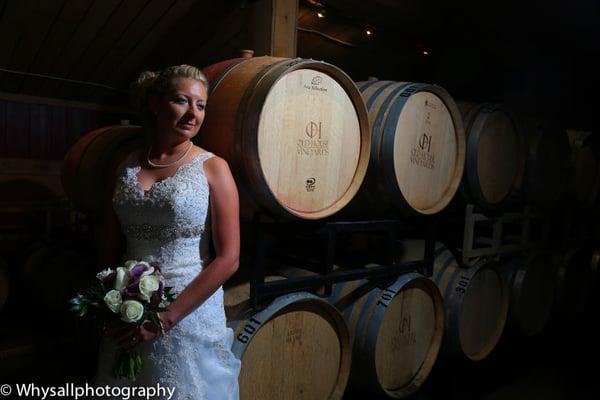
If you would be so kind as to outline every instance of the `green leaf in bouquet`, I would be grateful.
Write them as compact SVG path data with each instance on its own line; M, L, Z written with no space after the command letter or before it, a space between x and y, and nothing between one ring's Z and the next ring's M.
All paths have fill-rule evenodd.
M174 300L176 296L172 293L172 287L165 287L163 292L165 297L169 301L170 301Z
M68 303L71 304L70 311L74 313L77 317L83 317L87 313L88 309L89 300L83 295L80 294L75 297L69 300Z

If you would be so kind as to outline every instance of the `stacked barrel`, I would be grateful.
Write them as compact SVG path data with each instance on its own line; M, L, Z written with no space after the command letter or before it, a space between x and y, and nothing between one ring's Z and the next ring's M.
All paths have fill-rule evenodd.
M484 209L491 210L498 210L509 205L517 200L518 190L522 182L525 169L526 153L526 138L523 133L517 118L510 110L500 104L484 103L480 104L463 102L458 104L464 119L466 138L466 154L465 169L460 191L463 201L476 204Z
M236 356L242 360L242 367L239 378L241 398L281 399L286 394L298 399L341 399L349 377L351 360L351 347L348 329L338 310L326 301L311 293L301 292L280 296L261 311L252 309L249 305L249 284L245 283L228 289L225 294L225 303L231 327L234 331L234 342L232 350Z
M206 116L199 137L200 145L225 158L230 165L242 194L242 214L251 216L253 211L260 209L279 217L310 219L319 219L332 215L350 202L359 189L367 170L371 140L366 109L360 95L351 79L340 69L328 63L299 59L294 60L271 57L238 58L206 68L211 84Z
M116 169L121 161L134 150L141 147L143 139L142 129L138 126L122 125L124 126L111 126L95 130L85 135L72 146L67 153L64 160L62 175L62 184L66 193L75 205L93 219L99 220L102 215L104 206L112 194L112 190Z
M452 199L459 185L464 167L465 149L464 131L460 114L456 105L448 93L439 86L415 83L372 80L357 83L369 111L371 131L371 157L367 177L359 198L365 205L360 210L365 216L374 211L398 210L410 214L430 215L442 211Z
M353 219L426 217L474 203L486 213L499 213L528 205L543 211L553 210L568 199L588 207L596 202L600 175L600 167L591 138L575 133L570 135L540 121L523 123L507 106L494 103L456 103L444 88L431 84L377 80L353 82L341 69L322 61L268 57L242 57L211 65L204 70L211 84L204 125L194 141L228 161L240 192L241 219L249 222L266 216L271 222L329 220L336 214ZM347 385L388 397L405 398L419 389L430 373L439 353L477 361L485 358L494 350L506 325L528 336L538 334L546 326L555 304L579 304L576 294L583 280L582 270L597 272L597 261L585 263L589 254L575 251L560 259L559 268L547 254L536 252L494 262L482 259L465 266L452 248L436 243L432 277L408 272L383 285L371 279L348 281L333 285L331 297L324 298L305 291L281 295L261 309L251 308L248 281L225 290L228 323L234 331L233 351L242 361L240 381L241 399L341 399ZM81 209L97 220L110 193L115 168L128 153L141 146L144 135L141 127L113 126L90 132L67 153L63 175L64 189ZM401 261L424 260L424 241L403 241ZM0 305L5 288L0 279Z
M404 398L416 391L428 376L436 359L442 342L444 314L440 292L431 280L417 273L409 273L400 276L395 282L384 288L378 288L367 280L346 282L335 285L329 301L341 311L349 328L353 345L352 384L370 392L388 396L394 398Z

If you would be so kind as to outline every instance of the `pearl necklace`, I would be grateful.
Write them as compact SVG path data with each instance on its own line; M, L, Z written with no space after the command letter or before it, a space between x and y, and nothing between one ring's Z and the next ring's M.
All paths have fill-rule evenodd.
M147 155L147 160L148 164L154 167L159 168L164 168L172 166L178 163L184 159L189 153L193 146L193 142L190 141L190 144L188 148L181 157L174 161L170 163L166 164L158 164L151 161L150 158L151 146L149 149Z

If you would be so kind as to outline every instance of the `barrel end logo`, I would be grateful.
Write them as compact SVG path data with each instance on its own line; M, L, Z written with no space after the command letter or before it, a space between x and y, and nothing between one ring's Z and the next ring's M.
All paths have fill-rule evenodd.
M316 75L311 79L310 84L303 84L304 88L313 91L321 92L325 93L329 90L326 88L321 86L323 83L323 77L318 75Z
M297 154L300 156L324 156L328 155L328 140L323 140L322 125L321 121L315 122L311 120L305 127L305 134L309 139L302 138L297 140Z
M309 192L313 192L315 189L316 178L312 177L306 180L306 191Z
M427 135L427 133L423 133L419 138L417 146L413 147L411 151L410 161L413 164L433 170L435 167L435 158L434 154L431 154L432 135Z

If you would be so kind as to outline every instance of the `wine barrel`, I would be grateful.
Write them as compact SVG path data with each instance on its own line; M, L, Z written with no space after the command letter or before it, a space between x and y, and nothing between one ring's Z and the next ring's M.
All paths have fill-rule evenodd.
M280 296L261 311L252 310L249 306L241 309L235 305L245 302L243 294L248 293L248 284L232 287L224 292L226 308L239 310L236 316L230 317L229 325L234 331L234 342L231 350L242 362L239 379L241 400L290 398L302 400L341 399L347 383L350 370L350 358L351 354L348 330L340 313L331 305L313 294L301 292Z
M507 318L508 308L508 298L506 284L494 264L480 262L468 267L463 267L459 265L451 251L441 244L437 244L434 263L434 270L432 278L438 286L443 296L446 315L444 350L447 354L462 354L472 360L481 360L488 356L495 347L501 335Z
M574 175L572 195L576 203L580 206L588 208L594 205L598 197L598 193L600 185L600 161L598 151L598 142L590 132L567 130L567 134L571 145L571 152L574 171Z
M8 272L8 266L4 259L0 257L0 312L5 304L10 292L10 280Z
M557 312L570 315L575 312L580 313L584 311L589 289L590 277L590 264L593 259L593 253L589 248L580 246L569 249L559 261L558 267L556 271L557 281L556 300Z
M495 210L503 208L516 199L516 193L524 174L526 154L526 144L517 119L509 109L499 104L484 103L480 104L459 103L459 107L463 115L466 137L466 157L464 173L461 184L460 192L465 200L476 204L485 209Z
M419 389L430 373L438 354L442 342L444 317L441 294L433 282L427 278L416 273L409 273L399 277L394 283L383 289L375 287L367 280L346 282L334 285L329 301L341 310L349 327L353 346L353 359L351 373L351 384L371 393L375 393L394 398L405 398Z
M568 138L565 131L556 125L546 122L528 120L525 125L526 134L528 142L528 152L524 179L520 191L523 195L524 201L543 210L549 210L557 207L564 201L567 191L569 181L572 173Z
M591 309L597 309L600 302L600 250L596 249L594 252L590 261L590 280L589 289L588 304Z
M237 59L205 68L210 79L210 91L205 120L196 141L205 148L223 157L228 161L240 190L241 217L251 218L256 210L263 210L274 216L295 219L320 219L334 214L351 200L361 185L368 165L370 140L367 112L356 86L344 72L328 63L311 60L267 57Z
M89 285L91 256L68 245L38 242L34 244L27 250L28 254L25 259L21 273L21 280L27 287L29 297L45 310L50 311L66 311L68 307L68 300L75 295L78 290L83 290Z
M0 202L28 202L54 201L65 196L60 180L61 162L55 161L28 159L14 159L0 158L0 185L12 185L9 190L8 187L0 189L0 193L4 193ZM19 187L14 184L19 182Z
M556 282L554 278L554 271L555 267L547 254L540 252L535 252L513 258L499 268L506 280L509 290L509 310L507 322L508 326L526 336L533 336L539 334L545 327L549 321L554 303Z
M464 168L465 152L464 130L458 108L448 93L441 87L429 84L371 80L357 83L368 109L371 129L371 158L366 178L357 200L365 213L380 209L410 214L433 214L443 210L451 200L458 188Z
M124 157L137 148L141 148L142 130L139 126L122 125L124 126L108 126L88 133L79 139L68 151L64 160L62 174L62 182L66 193L76 206L91 217L99 217L102 212L102 206L110 194L108 192L112 186L115 170Z

